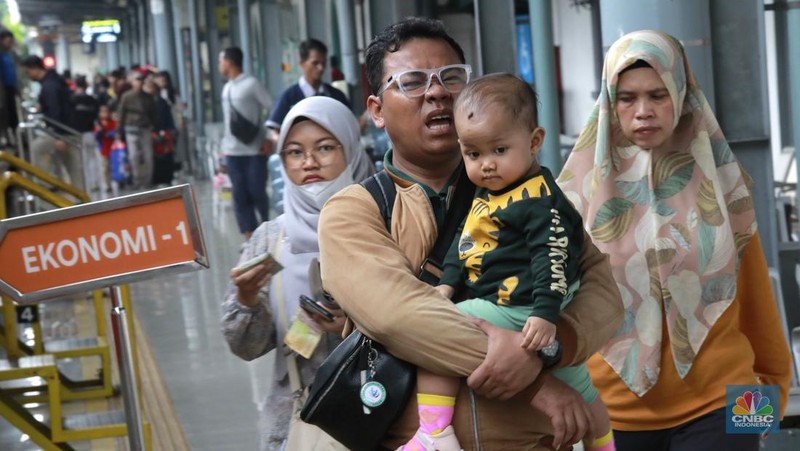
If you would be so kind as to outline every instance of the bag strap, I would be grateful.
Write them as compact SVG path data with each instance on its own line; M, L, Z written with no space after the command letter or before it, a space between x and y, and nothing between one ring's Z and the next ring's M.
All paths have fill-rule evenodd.
M242 115L234 106L232 102L232 95L233 85L231 85L229 80L228 91L228 101L231 112L235 115L240 117L240 119L244 119L250 122L247 118Z
M303 389L299 370L296 359L295 353L285 345L281 345L281 349L286 359L287 371L289 377L290 389L294 396L299 396ZM272 287L274 291L278 312L278 318L284 330L288 331L289 322L286 312L285 299L283 295L282 276L276 275L273 280ZM273 253L276 260L279 258L283 243L283 229L281 228L279 232Z
M461 223L469 210L475 189L474 185L468 179L464 166L462 164L457 180L449 189L446 211L445 221L428 256L423 262L418 275L419 279L431 285L437 285L442 275L444 260ZM360 183L372 196L378 206L385 223L387 229L391 234L392 211L396 195L396 188L394 182L384 169Z
M392 212L396 196L396 188L392 179L384 169L378 172L372 176L359 183L372 195L379 209L387 230L391 233Z
M228 93L227 97L229 105L229 107L232 113L238 116L241 116L241 114L234 106L232 102L232 91L233 87L230 83L228 86Z

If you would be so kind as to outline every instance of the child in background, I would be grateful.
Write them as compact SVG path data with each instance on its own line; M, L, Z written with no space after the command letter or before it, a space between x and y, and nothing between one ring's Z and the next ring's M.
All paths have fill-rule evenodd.
M110 159L112 146L117 136L116 132L117 124L112 115L109 105L100 105L97 122L94 129L99 151L102 155L101 164L101 168L102 176L105 181L105 187L112 187L111 180ZM106 190L109 192L110 188Z
M467 86L460 94L454 105L454 119L467 175L478 188L459 237L455 240L445 261L444 274L437 289L449 299L465 290L471 299L456 304L463 313L489 321L497 326L524 332L520 346L531 352L538 352L546 369L558 364L560 353L556 325L561 309L570 301L579 287L581 274L578 258L582 255L584 232L581 218L557 185L549 170L540 166L536 159L546 132L538 126L536 93L523 81L511 74L495 74L480 78ZM436 375L419 368L417 381L420 429L403 450L427 450L456 451L461 449L451 424L460 379ZM584 444L587 450L614 450L613 437L607 411L592 383L584 364L576 367L554 368L552 374L582 394L592 421L589 437ZM556 449L569 444L553 443Z

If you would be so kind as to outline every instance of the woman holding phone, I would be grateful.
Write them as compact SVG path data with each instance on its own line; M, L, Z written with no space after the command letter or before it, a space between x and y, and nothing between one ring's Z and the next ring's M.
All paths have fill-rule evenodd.
M322 361L339 342L345 315L338 309L318 303L318 307L332 316L333 320L300 308L301 297L314 298L309 282L308 273L310 263L318 257L317 228L320 211L327 199L344 187L368 177L375 171L369 159L360 146L357 120L346 106L328 97L316 96L305 99L294 106L283 121L277 146L282 159L282 170L284 181L284 214L259 226L244 247L238 266L231 270L231 280L223 303L222 332L233 353L246 361L252 360L278 347L270 400L270 412L267 450L302 449L306 450L345 449L319 429L301 422L297 417L302 402L292 396L295 391L306 389ZM301 329L311 336L322 334L315 348L309 344L306 359L295 352L284 352L284 337L291 328L293 334ZM268 253L273 257L260 261L256 258ZM293 324L295 317L303 324Z

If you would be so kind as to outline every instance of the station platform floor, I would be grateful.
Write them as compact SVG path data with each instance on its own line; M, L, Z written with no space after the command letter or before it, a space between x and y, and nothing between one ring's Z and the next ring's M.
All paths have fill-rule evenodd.
M132 284L132 298L142 331L147 336L191 450L260 450L260 412L269 407L264 405L270 385L271 368L274 357L274 352L248 363L231 354L220 332L221 303L229 278L229 271L236 264L243 239L236 224L230 200L215 198L210 179L193 183L210 264L210 269Z
M261 412L270 407L264 405L270 385L269 378L274 357L271 353L252 362L245 362L230 352L219 330L222 297L226 287L230 268L236 264L243 239L236 225L230 200L215 196L211 180L193 182L210 264L210 269L131 284L131 299L138 324L136 333L146 340L166 392L155 393L170 398L150 400L155 404L170 403L176 417L176 425L182 428L189 450L260 450ZM41 449L0 416L0 451L26 451ZM80 450L110 450L127 449L127 439L104 439L70 444ZM94 407L88 402L74 402L78 411L89 411ZM59 315L60 305L45 306L50 315ZM118 396L106 402L119 408L120 401ZM64 309L63 318L71 318L75 312ZM140 360L146 351L140 351Z

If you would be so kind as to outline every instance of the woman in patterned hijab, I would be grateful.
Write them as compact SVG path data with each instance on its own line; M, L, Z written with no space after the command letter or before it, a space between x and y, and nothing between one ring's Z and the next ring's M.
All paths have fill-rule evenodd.
M658 443L657 449L758 449L758 436L725 435L726 386L737 384L778 384L770 401L785 409L791 372L789 351L783 335L758 234L749 186L751 181L734 156L707 101L692 75L682 45L673 37L658 31L639 31L623 36L610 47L604 64L602 92L558 180L580 213L597 246L610 257L613 273L625 305L625 322L604 349L589 361L589 369L613 420L617 449L636 449Z

